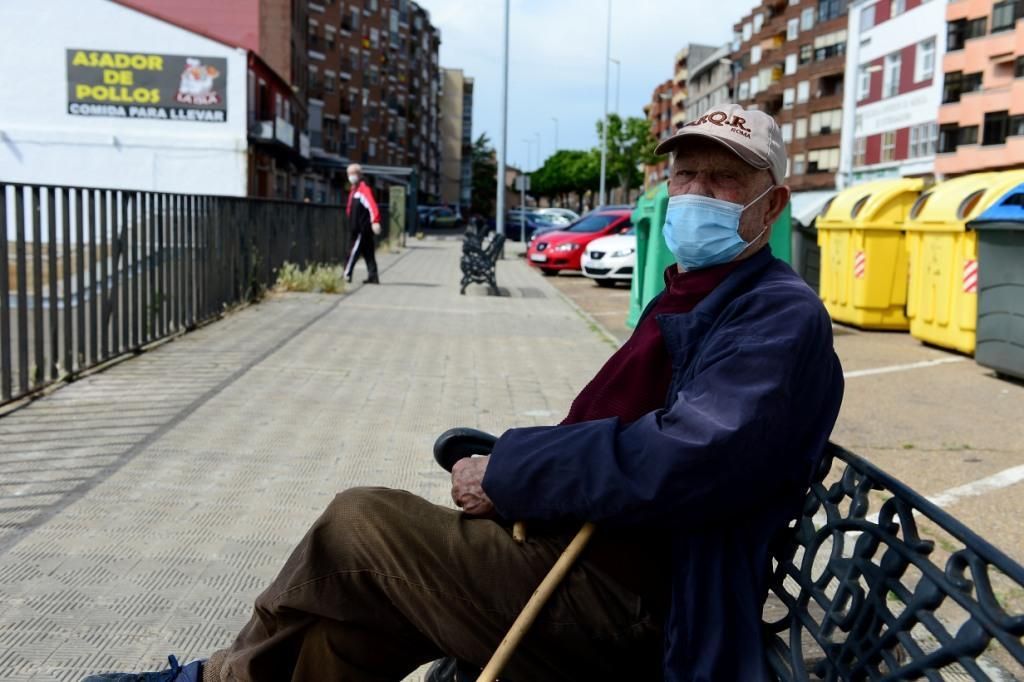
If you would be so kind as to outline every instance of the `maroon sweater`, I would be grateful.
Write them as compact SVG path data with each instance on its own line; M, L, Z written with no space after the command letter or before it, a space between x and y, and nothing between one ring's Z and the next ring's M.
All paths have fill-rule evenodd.
M618 416L623 423L629 423L652 411L664 407L671 376L671 359L662 338L660 328L656 318L660 314L688 313L737 267L740 262L735 261L700 270L680 272L674 264L665 270L665 292L629 338L609 359L573 402L568 415L561 424L570 424Z

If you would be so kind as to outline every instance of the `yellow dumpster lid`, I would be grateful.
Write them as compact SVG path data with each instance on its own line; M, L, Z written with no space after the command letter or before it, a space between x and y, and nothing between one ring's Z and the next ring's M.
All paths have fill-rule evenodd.
M909 210L924 186L924 180L917 178L899 178L878 180L855 185L845 189L834 197L817 220L818 229L865 227L871 227L877 229L903 229L903 223Z
M921 195L911 210L906 227L910 231L962 231L966 229L966 224L978 216L1012 189L1024 181L1024 170L978 173L957 177L937 184Z

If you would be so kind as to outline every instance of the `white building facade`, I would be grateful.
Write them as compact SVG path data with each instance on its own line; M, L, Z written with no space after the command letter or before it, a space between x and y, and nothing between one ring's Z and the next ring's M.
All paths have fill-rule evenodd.
M844 91L840 168L837 180L840 188L879 178L933 175L938 132L937 121L943 86L942 60L946 42L945 2L941 0L860 0L850 5Z
M247 51L232 47L107 0L49 0L45 2L7 2L0 4L0 97L0 181L238 196L247 194Z

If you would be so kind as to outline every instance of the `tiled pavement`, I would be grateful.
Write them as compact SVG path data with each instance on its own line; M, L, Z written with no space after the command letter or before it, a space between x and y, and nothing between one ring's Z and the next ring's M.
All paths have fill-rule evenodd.
M559 420L576 392L614 348L546 282L517 259L499 262L498 280L507 296L487 297L482 286L458 295L458 241L422 241L398 254L381 256L383 286L357 288L343 296L289 294L274 297L152 351L73 384L0 419L0 680L76 680L89 671L159 668L170 651L187 660L226 645L248 616L253 598L272 577L302 532L337 491L355 484L404 487L439 503L448 499L447 477L429 455L434 436L453 425L467 425L492 430Z

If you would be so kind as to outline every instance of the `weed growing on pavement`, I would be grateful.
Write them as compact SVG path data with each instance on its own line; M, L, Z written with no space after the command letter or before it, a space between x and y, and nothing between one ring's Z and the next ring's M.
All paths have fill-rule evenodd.
M275 286L276 291L308 292L315 293L342 293L344 289L344 273L341 265L312 264L304 268L286 261L278 271Z

